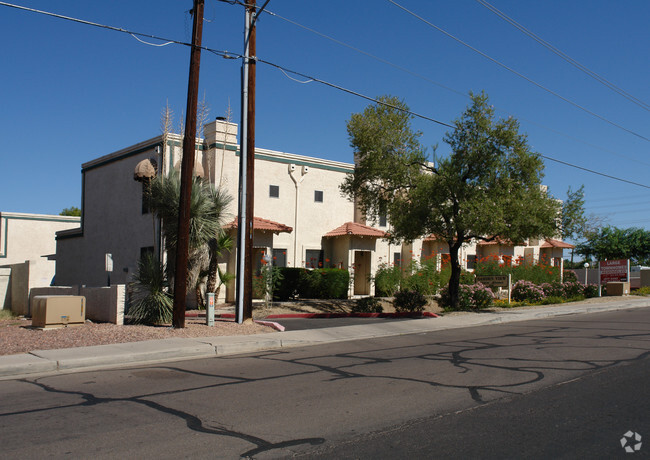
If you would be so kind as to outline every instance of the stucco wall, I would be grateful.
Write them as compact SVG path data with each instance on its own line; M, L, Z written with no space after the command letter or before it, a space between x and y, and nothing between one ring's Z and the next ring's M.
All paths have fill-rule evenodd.
M80 227L80 217L1 212L0 217L0 265L9 265L52 255L56 253L55 233L59 231Z
M142 183L134 180L133 173L138 162L148 158L157 159L155 149L161 139L155 138L122 151L118 152L82 165L83 185L83 232L78 236L70 238L60 234L57 241L57 264L56 285L67 285L76 284L92 286L107 286L108 276L105 270L105 255L109 252L113 257L113 270L110 274L111 284L121 284L128 283L137 266L140 255L141 248L153 246L157 248L157 225L152 213L142 214Z

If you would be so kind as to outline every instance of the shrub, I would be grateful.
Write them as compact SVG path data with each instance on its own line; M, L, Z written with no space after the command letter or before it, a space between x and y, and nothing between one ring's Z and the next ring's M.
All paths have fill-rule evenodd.
M598 285L596 284L589 284L584 286L584 295L586 298L590 298L597 297L598 295ZM649 288L649 292L650 294L650 290Z
M420 292L413 290L401 290L395 293L393 304L396 312L422 312L427 301L424 295Z
M511 296L513 300L517 301L540 302L544 297L544 292L542 289L529 281L521 280L515 283L513 287Z
M561 297L564 295L563 284L556 282L551 283L544 283L539 286L543 292L545 297Z
M492 305L496 296L489 287L487 287L481 283L475 283L477 284L469 285L461 284L459 287L459 298L458 309L479 309L486 308ZM445 286L441 291L440 305L446 308L450 308L451 304L449 294L449 287Z
M351 311L355 313L383 313L383 308L377 298L371 296L357 299L356 304L352 307Z
M401 267L393 265L382 264L378 269L375 276L375 289L378 296L392 296L395 292L399 290L403 275Z
M578 281L577 276L572 270L564 270L563 273L563 278L564 282L576 282Z
M584 292L584 286L580 283L576 281L574 282L567 282L563 283L563 289L564 297L568 299L583 296Z
M303 268L289 267L282 267L279 269L283 279L278 284L273 292L274 300L285 301L290 299L294 299L298 296L300 275Z
M641 296L646 296L650 295L650 287L648 286L644 286L637 289L631 291L631 294ZM596 296L597 294L597 284L596 287ZM587 286L585 286L586 290Z
M551 296L544 298L541 302L542 305L559 304L566 302L564 301L566 300L562 297L558 296Z
M303 269L300 273L298 287L298 294L300 298L325 299L346 299L348 294L349 274L348 270L336 269L315 269L311 270Z
M130 285L131 291L127 307L128 321L132 323L153 325L171 323L173 314L173 299L167 291L167 282L165 266L150 254L146 254L138 263L138 268Z

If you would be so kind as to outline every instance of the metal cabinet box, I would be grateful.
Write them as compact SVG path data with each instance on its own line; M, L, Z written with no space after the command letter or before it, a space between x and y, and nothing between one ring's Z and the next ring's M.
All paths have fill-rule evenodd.
M86 305L86 300L84 296L36 296L33 298L32 319L32 326L43 328L52 328L83 325L85 321Z
M630 291L630 282L609 282L606 284L607 294L609 296L618 296L629 295Z

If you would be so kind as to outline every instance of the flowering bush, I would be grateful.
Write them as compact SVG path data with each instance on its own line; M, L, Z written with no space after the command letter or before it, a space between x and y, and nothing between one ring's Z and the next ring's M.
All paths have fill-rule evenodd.
M493 302L496 297L492 290L481 283L477 283L472 285L467 285L461 284L459 287L459 300L458 307L461 309L480 309L489 307ZM451 305L448 286L445 286L441 291L441 295L440 302L443 307L450 307Z
M518 301L538 302L542 301L545 296L544 291L538 286L529 281L521 280L515 283L512 289L512 293L511 295L513 300Z
M572 281L563 283L563 289L564 297L568 299L583 296L584 294L584 285L576 281Z
M556 282L550 283L544 283L539 286L543 292L545 297L562 297L564 294L563 284Z

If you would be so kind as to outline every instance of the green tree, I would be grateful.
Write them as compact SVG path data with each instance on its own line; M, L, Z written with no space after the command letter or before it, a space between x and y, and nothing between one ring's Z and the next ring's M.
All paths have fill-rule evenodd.
M355 199L365 215L373 219L384 213L388 216L391 226L390 238L395 241L410 240L434 233L449 244L451 273L449 283L449 297L452 307L457 307L461 267L458 258L460 247L472 239L493 240L498 237L518 242L530 237L548 237L557 233L559 204L547 194L541 183L543 164L541 157L530 149L525 135L519 133L519 124L515 119L497 120L485 94L470 94L473 102L454 123L454 129L443 137L451 150L448 156L429 161L424 149L419 142L420 133L411 130L407 104L394 97L382 96L378 103L367 107L363 113L353 114L347 126L356 161L355 171L347 177L341 189L351 199Z
M59 214L61 216L75 216L80 217L81 215L81 210L77 207L73 206L68 208L64 208Z
M190 211L190 222L188 270L188 286L197 286L199 276L202 270L209 265L209 242L221 235L227 208L232 199L229 195L213 186L208 181L195 177L192 183ZM174 262L176 255L176 247L178 235L178 221L180 189L180 176L174 169L167 177L157 176L152 180L150 189L151 197L151 208L156 215L162 219L162 226L165 239L165 248L168 256L167 271L170 287L174 286L173 279ZM200 302L202 296L198 295L196 302Z
M562 223L560 231L563 239L577 239L582 238L585 234L587 222L587 218L584 211L584 185L581 186L573 192L571 186L569 186L566 199L562 205Z
M611 226L601 227L598 231L589 234L586 241L576 247L576 252L584 256L586 259L600 261L607 259L630 259L633 263L644 265L650 263L650 232L640 228L629 228L623 229Z

